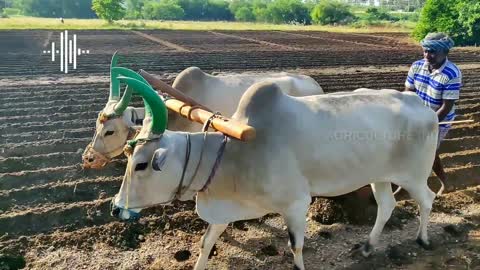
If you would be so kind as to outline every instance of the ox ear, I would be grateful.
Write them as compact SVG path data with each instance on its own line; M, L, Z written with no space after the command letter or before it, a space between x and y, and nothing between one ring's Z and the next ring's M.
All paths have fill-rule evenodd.
M162 148L160 148L155 151L151 161L152 165L152 168L156 171L162 171L164 165L166 161L168 153L168 149Z

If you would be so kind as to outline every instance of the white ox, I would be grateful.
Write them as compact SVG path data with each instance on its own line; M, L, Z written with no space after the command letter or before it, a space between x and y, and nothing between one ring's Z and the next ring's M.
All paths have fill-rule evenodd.
M323 90L313 78L303 75L296 75L287 73L243 74L213 76L205 73L197 67L190 67L180 73L173 82L173 87L189 96L204 106L212 108L226 116L230 117L234 112L240 98L249 86L257 82L266 81L274 82L280 85L285 93L295 96L302 96L318 94L322 94ZM119 84L115 77L119 75L134 76L142 80L137 73L132 74L123 68L115 68L116 60L114 55L112 62L111 84L109 101L97 118L95 135L91 143L87 147L83 156L84 166L88 168L100 168L104 166L114 157L121 155L126 141L134 137L137 129L141 126L145 115L144 108L127 107L130 100L130 96L120 98ZM173 130L194 131L200 131L200 125L176 115L169 120L169 129Z
M361 251L367 257L378 242L380 235L396 204L391 188L391 183L402 186L420 206L420 223L416 241L424 247L428 247L427 224L435 195L426 184L433 163L438 132L436 113L424 106L414 93L391 90L363 90L354 92L300 97L294 97L283 94L279 86L272 83L259 83L250 87L243 96L233 119L254 127L258 134L254 141L247 143L229 139L222 160L211 183L207 180L211 175L225 137L220 133L208 133L204 142L204 134L168 131L162 123L166 114L154 111L151 124L145 125L138 137L133 153L129 156L127 168L120 191L112 200L112 215L125 219L137 219L141 209L153 205L167 203L175 199L189 200L196 194L197 214L210 225L201 240L199 257L195 266L196 270L205 269L211 248L230 222L261 217L268 213L279 213L284 217L290 237L289 243L294 255L294 269L304 269L302 253L307 212L312 196L337 196L351 192L370 183L378 205L378 209L375 225ZM154 90L132 78L121 78L145 97ZM160 107L160 98L147 99L156 108Z

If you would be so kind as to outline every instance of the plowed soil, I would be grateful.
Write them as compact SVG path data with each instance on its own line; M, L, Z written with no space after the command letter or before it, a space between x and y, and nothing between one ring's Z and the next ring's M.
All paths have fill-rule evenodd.
M139 223L123 223L109 216L109 202L120 186L125 167L125 159L119 158L103 170L83 170L80 165L82 152L92 137L96 117L108 98L108 72L111 55L118 50L121 55L120 65L136 70L140 68L160 75L170 84L177 73L189 66L197 66L210 73L285 71L300 72L315 78L326 92L347 91L362 87L402 89L409 65L421 57L421 50L404 34L344 34L320 32L236 32L142 31L149 38L130 31L70 31L78 35L79 48L90 50L90 54L78 56L78 69L62 75L59 64L40 52L48 49L52 41L58 42L60 33L48 31L0 31L0 269L15 269L25 267L29 269L192 269L198 254L199 240L208 225L196 216L194 202L181 203L148 209ZM457 106L458 119L475 119L475 123L455 125L441 146L442 157L449 178L446 194L436 199L429 232L434 242L434 250L424 250L415 244L414 239L418 224L416 206L405 193L383 235L381 243L371 258L362 258L354 252L355 244L365 240L372 226L376 211L375 203L368 197L368 190L334 199L316 199L309 212L304 254L306 269L480 269L480 75L480 50L461 49L452 51L450 59L462 67L464 84ZM208 265L209 269L292 269L292 256L287 245L288 236L282 219L275 214L257 220L237 222L231 225L218 241ZM433 175L429 182L433 190L439 189L436 179Z

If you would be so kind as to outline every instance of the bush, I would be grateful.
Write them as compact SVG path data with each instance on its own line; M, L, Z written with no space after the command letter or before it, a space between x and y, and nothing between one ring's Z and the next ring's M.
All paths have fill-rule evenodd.
M20 9L12 8L3 8L2 12L0 14L1 14L6 17L3 18L8 18L8 17L13 16L19 15L21 14L21 10Z
M184 9L177 4L173 2L162 1L162 2L151 1L144 4L143 10L143 16L145 19L168 20L179 20L183 18L185 14Z
M430 32L444 32L450 35L454 40L457 45L471 45L480 43L480 2L477 0L428 0L422 10L419 22L414 30L413 35L417 40L421 40L423 38Z
M368 8L366 11L366 20L369 21L398 21L398 18L395 17L389 14L387 11L373 7L374 8Z
M346 24L355 21L355 17L350 11L349 6L339 2L325 0L321 0L313 9L311 13L311 17L313 21L318 24Z
M251 8L247 7L248 6L244 6L237 9L234 16L237 21L251 22L255 21L255 16Z

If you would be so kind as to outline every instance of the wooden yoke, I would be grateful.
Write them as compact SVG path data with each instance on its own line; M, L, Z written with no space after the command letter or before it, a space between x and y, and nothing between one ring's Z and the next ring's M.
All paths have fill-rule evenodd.
M140 75L144 77L152 86L155 90L166 93L172 96L173 98L164 100L167 108L178 113L189 120L203 124L211 119L209 126L227 135L242 141L250 141L256 138L256 132L253 127L237 122L221 115L217 115L207 108L201 105L191 98L170 86L154 76L140 69Z
M169 85L153 75L141 69L139 73L153 88L160 92L165 93L173 97L178 100L182 101L187 104L192 106L197 107L209 112L212 112L212 110L200 104L193 99L187 95Z

